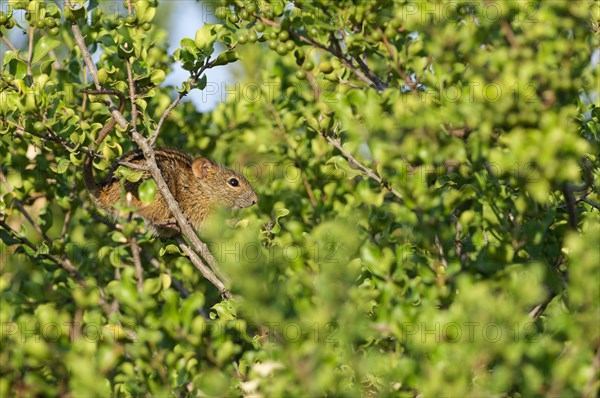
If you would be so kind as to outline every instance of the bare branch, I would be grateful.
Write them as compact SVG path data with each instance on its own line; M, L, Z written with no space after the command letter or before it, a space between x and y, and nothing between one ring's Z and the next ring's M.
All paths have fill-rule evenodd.
M0 31L0 36L4 42L9 48L9 49L13 51L17 51L17 49L4 34ZM19 55L18 57L20 59L21 59Z
M55 263L61 267L70 274L69 275L75 279L83 286L84 282L83 278L79 274L69 259L65 258L60 258L48 253L40 253L39 255L44 258L49 260ZM20 243L25 245L35 251L38 251L38 247L26 238L20 235L5 222L0 219L0 226L2 227L10 233L12 237L19 241Z
M51 244L54 242L39 226L33 219L26 209L24 207L20 200L15 197L13 197L12 201L29 223L44 240ZM5 187L8 193L12 193L13 192L12 188L9 184L3 172L0 169L0 180Z
M378 91L382 91L387 88L387 84L385 83L379 78L369 69L369 76L352 64L351 60L347 59L343 54L339 53L332 48L322 44L310 37L292 30L288 33L297 40L310 44L327 52L328 52L337 58L359 79L371 87L375 88ZM255 14L255 17L265 24L271 26L280 26L278 22L270 20Z
M590 200L591 199L583 198L581 201L595 208L600 211L600 204L597 203Z
M179 246L188 256L195 267L201 272L203 276L211 282L219 291L224 299L229 299L234 298L222 282L217 278L216 278L212 272L202 261L198 256L187 244L180 235L176 239L179 244Z
M26 64L27 72L27 76L31 79L33 79L33 75L31 67L33 56L33 44L35 31L35 27L30 25L28 33L29 34L28 51L28 58Z
M76 42L81 52L85 64L88 71L92 77L94 83L97 90L101 90L102 88L98 79L98 71L86 46L82 32L76 22L70 22L72 32ZM111 113L115 120L122 128L126 128L128 123L115 105L111 98L107 96L107 101L110 105L109 106ZM72 8L71 0L64 0L64 6Z
M365 166L361 163L347 151L343 147L339 141L330 136L324 135L324 138L333 146L341 152L351 165L355 165L369 177L379 183L383 187L399 199L403 201L403 196L388 183L384 182L382 178L371 169Z
M596 354L592 361L592 366L593 370L583 392L583 397L588 398L586 397L591 397L595 396L594 393L594 386L597 385L597 376L599 372L600 368L600 344L597 343L598 346L596 350ZM596 389L596 395L598 392L596 387Z
M26 132L34 136L46 141L56 142L64 147L68 150L88 154L92 157L100 159L105 159L104 155L84 147L80 147L60 137L50 130L52 134L43 135L33 131L27 131L21 126L7 119L8 124L13 124L17 129L17 135L24 139L24 133ZM116 164L122 165L135 170L147 171L147 167L143 165L138 164L121 160L115 160Z
M576 201L574 195L574 189L569 184L565 184L563 190L563 194L565 197L567 213L568 213L569 225L572 230L577 230L577 210Z
M501 23L501 28L508 41L511 46L517 50L521 50L517 40L515 35L510 25L506 20L502 20Z
M435 244L438 251L438 253L440 256L441 262L444 268L446 269L448 268L448 264L446 259L445 256L444 251L439 238L438 234L435 234Z
M552 300L556 297L556 293L551 292L547 298L541 303L535 306L529 313L529 318L534 319L534 320L539 318L543 313Z
M215 273L225 280L217 262L212 255L207 247L198 237L195 233L189 221L183 214L178 204L169 189L156 162L154 150L148 140L143 137L137 130L135 123L131 128L131 136L141 150L146 160L148 170L156 183L159 191L165 200L170 210L177 222L182 232L190 241L195 248L205 259L208 263L211 269L205 267L199 268L205 277L219 289L224 297L232 297ZM71 28L76 42L82 54L84 61L97 89L102 90L98 80L97 71L90 54L85 44L83 36L76 22L71 22ZM108 99L111 113L117 123L125 129L128 124L122 115L114 105L109 96ZM65 0L65 5L71 7L70 0ZM130 87L132 83L132 75L128 78ZM201 71L210 65L207 63ZM192 254L197 257L196 253Z
M65 237L68 230L68 226L72 216L72 208L66 212L65 216L61 230L60 236L60 240L64 242ZM73 179L73 184L72 182L71 190L69 196L69 202L72 202L75 196L77 183L77 179Z
M136 271L137 277L137 289L140 294L143 290L143 270L140 257L140 247L135 237L131 237L133 238L129 239L133 259Z
M131 66L128 58L125 58L124 62L125 62L127 73L129 85L129 93L131 105L131 122L135 129L137 125L138 112L137 109L137 105L135 102L135 95L136 97L135 86ZM131 7L131 4L128 0L128 6Z

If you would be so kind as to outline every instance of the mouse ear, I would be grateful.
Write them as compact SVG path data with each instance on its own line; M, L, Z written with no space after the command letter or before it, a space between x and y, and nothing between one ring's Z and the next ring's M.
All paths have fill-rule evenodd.
M194 175L199 178L205 178L211 175L215 172L217 165L212 161L206 158L197 158L193 160L192 166L192 170Z

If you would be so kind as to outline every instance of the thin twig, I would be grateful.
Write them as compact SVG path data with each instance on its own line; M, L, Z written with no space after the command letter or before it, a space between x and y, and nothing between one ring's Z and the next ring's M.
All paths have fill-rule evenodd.
M579 200L595 208L600 211L600 204L597 203L592 201L591 200L586 198L581 198L583 199Z
M135 91L135 86L132 72L131 65L128 58L125 58L124 62L125 62L127 73L129 85L129 93L131 105L131 122L133 126L137 126L137 120L138 116L137 105L135 101L136 92ZM131 7L130 1L128 1L128 6Z
M17 49L7 37L1 32L0 31L0 36L4 42L9 48L9 49L13 51L17 51ZM19 59L22 59L20 58L22 57L18 56Z
M206 267L199 257L183 239L182 237L178 236L176 239L178 243L180 248L186 253L192 262L195 267L201 272L203 276L211 282L220 292L224 299L230 299L233 297L222 282L217 278L214 275L208 267Z
M157 124L156 128L149 138L149 142L151 146L155 146L154 145L164 122L170 113L186 94L182 93L179 93L178 97L171 103L163 113Z
M215 274L223 275L216 260L206 245L198 237L195 233L189 221L183 214L179 206L164 179L160 170L157 165L154 150L147 139L144 138L137 130L137 126L133 125L130 133L132 138L141 150L145 158L148 169L169 209L176 220L182 232L191 242L194 247L208 263L211 269L206 267L198 257L194 265L202 272L203 276L216 286L222 294L223 297L232 297L224 285ZM101 90L96 67L87 48L82 34L76 22L72 22L71 27L75 40L82 54L84 61L97 89ZM114 105L109 96L107 100L110 105L110 110L113 117L121 127L126 128L128 124L124 117ZM65 0L65 5L71 7L70 0ZM189 258L197 257L196 252ZM207 63L204 67L208 67Z
M66 271L72 277L79 282L80 285L84 286L85 282L71 262L68 258L60 258L53 255L49 253L39 253L38 255L53 262L58 265ZM0 226L6 230L14 238L19 241L20 244L25 245L38 253L39 248L25 237L21 236L4 221L0 218Z
M436 247L440 256L441 262L444 268L446 269L448 268L448 264L446 259L445 256L443 248L440 242L440 240L438 234L435 234L435 238L434 239Z
M28 58L26 64L27 72L27 76L31 79L33 79L33 75L31 67L33 56L33 44L35 31L35 27L30 25L29 32L28 54Z
M141 261L140 256L140 247L135 237L129 239L133 259L135 266L137 277L137 289L140 294L143 290L143 270Z
M303 183L309 197L310 202L313 208L317 206L319 204L318 203L314 195L314 193L309 183L305 173L301 171L301 172Z
M545 300L541 303L535 306L529 313L529 318L530 318L534 320L538 319L543 313L552 300L556 297L555 293L551 292Z
M68 230L68 226L72 216L73 210L73 208L71 208L66 212L65 216L61 230L60 236L60 240L64 242L65 237ZM72 202L75 196L77 183L77 179L73 179L73 182L69 196L69 202Z
M69 150L69 152L73 151L90 155L92 157L100 159L105 159L104 155L84 147L80 147L56 135L46 134L48 135L42 135L32 131L25 131L23 127L7 119L8 124L13 124L17 129L16 133L19 137L24 138L24 133L26 132L43 140L55 142L61 145ZM118 159L114 162L134 170L147 171L148 169L146 166Z
M41 228L33 219L19 199L15 197L13 197L12 201L29 223L44 240L51 244L54 242ZM0 169L0 180L5 187L8 193L12 193L13 192L12 188L9 184L3 172Z
M160 264L158 260L151 255L148 251L143 248L142 249L141 253L152 266L157 269L166 273L171 278L171 282L175 289L180 293L182 297L186 298L190 295L189 291L184 287L182 282L175 278L169 269L161 270Z
M378 175L371 169L365 166L361 163L347 151L342 147L341 143L332 137L324 135L324 138L333 146L341 152L351 165L355 165L361 170L370 178L374 180L391 193L399 199L403 201L403 196L388 183L384 183L383 179Z
M148 140L151 146L154 146L159 134L163 124L172 111L179 103L183 97L187 95L187 92L184 91L179 93L177 97L171 103L166 109L161 116L157 124L155 131L151 135ZM195 85L198 78L208 67L212 65L214 61L211 61L209 56L205 62L205 63L198 71L195 75L189 78L188 82L191 86Z
M583 397L588 398L586 397L598 396L594 395L594 386L598 381L598 375L600 367L600 344L596 350L596 354L592 361L592 368L593 370L589 379L585 386L583 393ZM597 387L596 389L596 394L598 393Z
M92 77L95 86L97 90L102 90L102 87L99 82L98 77L98 71L87 48L83 35L76 21L70 22L71 29L76 42L79 48L88 72L89 72ZM114 119L122 128L126 128L128 124L124 117L118 110L111 98L107 95L107 101L109 104L109 109ZM64 6L72 8L71 0L64 0Z
M577 207L574 195L574 190L569 184L565 184L563 190L563 194L565 198L569 224L572 230L577 230Z
M372 78L366 75L358 68L352 64L353 63L340 53L338 53L333 49L318 42L312 38L291 30L289 32L291 36L297 40L310 44L332 54L337 58L359 79L368 85L374 88L378 91L382 91L387 88L387 84L383 82L380 78ZM271 26L280 26L278 22L267 19L259 15L255 15L255 17L265 24ZM376 76L373 72L369 70L371 76Z
M508 41L511 46L517 50L521 50L517 40L515 35L510 25L506 20L502 20L501 23L501 28Z

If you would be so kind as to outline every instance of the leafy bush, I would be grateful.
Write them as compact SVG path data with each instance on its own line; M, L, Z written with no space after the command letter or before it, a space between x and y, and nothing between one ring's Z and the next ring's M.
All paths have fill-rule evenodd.
M144 0L126 0L121 12L112 4L67 2L64 8L45 2L9 0L0 13L0 34L4 42L0 99L1 129L0 253L1 395L94 395L415 396L518 395L595 396L600 386L600 254L600 144L598 93L599 4L586 1L411 2L399 1L227 1L198 5L217 17L169 55L165 31L154 22L164 5ZM105 104L84 98L79 89L96 85L138 95L125 112L126 121L96 150L96 174L106 172L116 158L159 131L157 144L204 155L244 172L259 192L259 205L239 213L235 228L219 213L201 235L227 276L234 299L223 300L220 292L197 271L183 248L199 245L152 238L141 220L123 217L111 222L93 207L83 185L81 168L86 151L110 116ZM199 113L191 102L177 103L193 90L216 90L205 71L233 63L240 76L227 91L227 99L209 113ZM177 88L162 83L175 62L191 73ZM11 34L21 29L29 35L27 49L13 48ZM123 165L118 171L125 179L136 176Z

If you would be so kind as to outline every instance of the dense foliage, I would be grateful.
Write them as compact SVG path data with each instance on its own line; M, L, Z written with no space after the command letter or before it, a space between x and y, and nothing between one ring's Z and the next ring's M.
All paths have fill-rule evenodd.
M167 53L166 32L154 22L164 5L155 1L60 3L10 0L1 4L0 20L3 51L0 100L0 323L1 327L0 396L68 395L319 396L395 395L450 396L526 395L596 396L600 385L600 151L598 57L600 8L592 1L271 1L224 1L220 3L188 3L213 15L172 54ZM85 151L111 115L102 101L85 99L78 90L93 84L74 36L73 23L81 29L102 85L129 94L128 64L136 87L137 130L149 137L176 96L197 90L216 90L205 71L231 64L237 68L225 100L209 113L199 113L191 102L178 103L164 121L156 144L207 156L242 171L257 188L261 203L234 216L243 220L233 227L219 214L201 236L231 279L231 290L239 299L223 301L217 289L205 280L172 240L153 239L139 219L124 217L112 222L93 207L83 186L81 169ZM119 155L136 147L127 130L117 128L97 152L96 175L101 176ZM190 72L190 79L173 88L162 83L175 62ZM10 34L23 30L30 46L12 48ZM141 276L134 266L139 244L143 269ZM121 167L122 178L136 179L136 173ZM131 103L124 114L130 123Z

